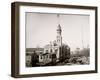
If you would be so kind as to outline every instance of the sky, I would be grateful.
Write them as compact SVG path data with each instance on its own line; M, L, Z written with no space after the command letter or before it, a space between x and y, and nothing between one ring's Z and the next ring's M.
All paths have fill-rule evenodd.
M49 14L43 13L28 13L30 12L26 13L26 18L25 16L26 24L26 48L30 48L43 47L48 44L49 44L51 40L52 41L56 40L57 32L57 28L58 24L60 24L62 29L62 42L68 45L71 49L71 51L73 51L77 48L81 48L80 49L84 47L84 48L88 46L89 45L90 35L90 16L88 15L82 15L66 14L60 14L58 19L57 14L51 14L47 13Z

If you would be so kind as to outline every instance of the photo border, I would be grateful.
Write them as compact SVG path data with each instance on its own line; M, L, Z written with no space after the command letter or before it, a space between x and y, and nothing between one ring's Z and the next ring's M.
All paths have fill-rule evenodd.
M98 40L97 35L97 29L98 31L97 24L97 7L95 6L86 6L74 5L70 5L54 4L39 3L23 2L13 2L11 5L11 76L14 77L18 78L27 77L33 77L48 76L52 76L61 75L65 75L80 74L93 73L97 73L98 69L97 71L97 48L98 50L97 46L98 42L97 44L97 38ZM21 71L19 71L20 69L19 60L20 62L19 57L20 57L19 54L19 49L20 51L19 47L20 43L19 45L20 41L19 37L20 33L19 26L20 22L19 17L20 17L19 12L20 6L33 6L46 7L50 7L65 8L69 8L78 9L82 9L95 10L95 70L86 71L82 71L68 72L59 72L51 73L35 74L26 74L20 75L19 72Z

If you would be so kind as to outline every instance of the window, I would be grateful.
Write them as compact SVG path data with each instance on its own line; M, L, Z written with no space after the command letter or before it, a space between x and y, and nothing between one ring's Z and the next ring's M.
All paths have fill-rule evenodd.
M52 53L52 49L51 48L50 53Z
M58 50L56 48L55 52L56 54Z
M41 58L42 60L42 55Z
M46 53L48 53L48 50L46 50Z

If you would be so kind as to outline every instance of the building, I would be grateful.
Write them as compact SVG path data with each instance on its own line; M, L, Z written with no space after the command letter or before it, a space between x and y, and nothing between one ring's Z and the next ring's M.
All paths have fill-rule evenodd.
M70 50L69 46L62 43L62 34L61 36L62 30L60 24L59 24L57 28L57 33L56 40L55 40L52 42L51 42L44 47L44 53L48 53L52 54L50 55L53 60L55 59L56 62L58 62L62 60L66 59L70 57ZM51 59L51 61L52 61L52 60Z
M50 63L54 64L58 62L66 59L70 57L70 47L67 45L62 43L62 30L60 24L58 24L57 29L57 33L56 40L53 40L55 41L48 43L50 44L45 45L44 48L38 48L28 49L29 50L26 49L27 59L27 63L28 61L28 60L32 60L31 57L32 59L32 54L36 53L33 58L37 60L38 58L37 65L41 66L44 65L45 65L49 63ZM30 63L31 62L33 61L29 61ZM58 17L59 19L59 16Z
M61 56L60 57L61 53L60 48L62 45L62 35L61 34L62 32L60 24L59 24L57 28L57 34L56 41L55 39L52 43L51 41L49 45L48 43L44 48L44 53L49 53L53 55L55 55L56 60L59 61L59 59Z
M32 66L32 58L37 59L38 59L40 54L43 54L44 50L44 48L26 48L26 66L28 67ZM36 56L38 57L35 57ZM38 61L39 63L39 60Z

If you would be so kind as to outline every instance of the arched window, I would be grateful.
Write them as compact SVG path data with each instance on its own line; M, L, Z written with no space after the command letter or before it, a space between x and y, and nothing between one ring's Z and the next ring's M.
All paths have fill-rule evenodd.
M41 58L42 60L42 55Z
M50 49L50 53L52 53L52 49Z
M56 48L55 52L56 54L58 50Z

